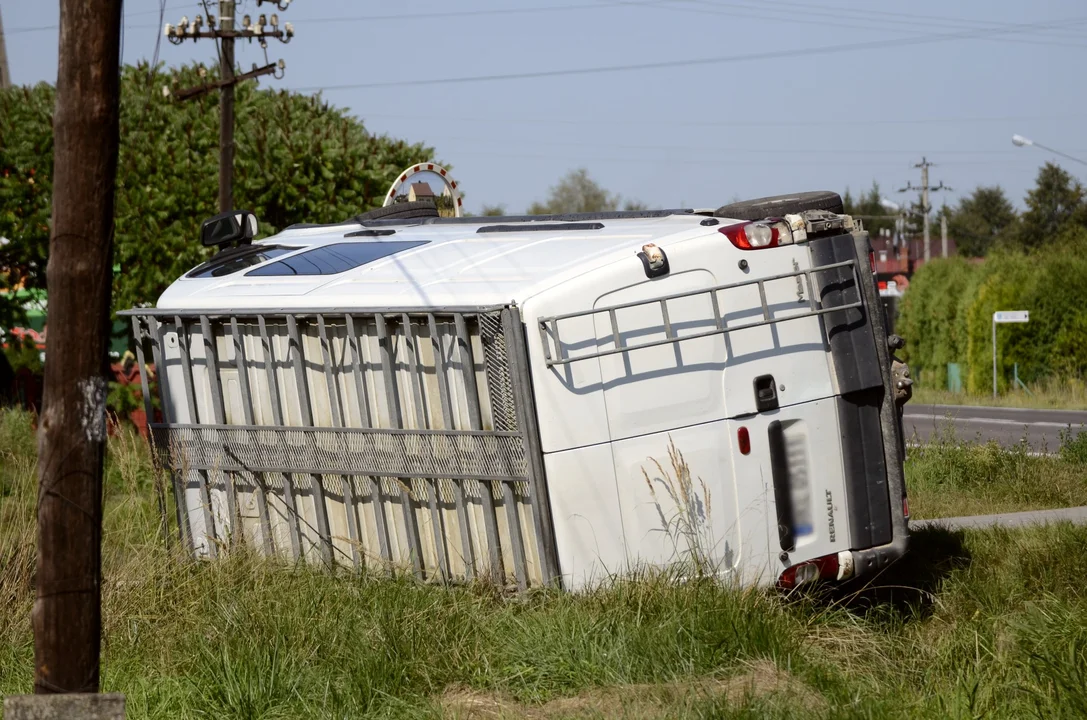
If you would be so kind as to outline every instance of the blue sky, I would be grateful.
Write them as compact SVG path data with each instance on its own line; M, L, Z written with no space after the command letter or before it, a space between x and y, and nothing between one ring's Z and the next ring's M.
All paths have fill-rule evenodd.
M324 91L327 99L362 118L371 131L430 143L464 189L468 209L497 203L516 213L540 198L568 170L583 166L609 190L656 207L713 207L737 199L809 189L862 190L876 180L891 199L901 200L897 189L920 179L912 165L925 156L936 165L930 178L955 188L933 199L952 203L979 184L1000 184L1018 206L1048 154L1036 148L1015 148L1009 140L1014 132L1074 155L1087 158L1087 104L1083 76L1087 51L1087 5L1073 0L1025 3L1008 0L903 3L806 0L767 3L754 0L545 0L375 3L358 0L295 0L279 18L293 23L298 37L288 45L271 42L268 57L287 61L286 77L269 86ZM0 0L13 83L55 82L58 6L55 0ZM158 0L125 1L124 62L152 57L160 31ZM212 60L215 48L207 41L176 46L163 41L158 56L169 65ZM194 0L166 0L166 22L202 12ZM260 47L243 45L237 56L243 68L265 60ZM275 11L247 0L239 14ZM1087 167L1065 162L1065 168L1083 180Z

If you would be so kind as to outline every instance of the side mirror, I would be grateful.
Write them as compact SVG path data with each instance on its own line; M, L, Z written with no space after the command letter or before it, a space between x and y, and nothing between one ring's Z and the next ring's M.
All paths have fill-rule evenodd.
M203 222L201 228L201 243L207 247L250 244L257 233L258 227L256 216L251 211L229 211L212 217Z

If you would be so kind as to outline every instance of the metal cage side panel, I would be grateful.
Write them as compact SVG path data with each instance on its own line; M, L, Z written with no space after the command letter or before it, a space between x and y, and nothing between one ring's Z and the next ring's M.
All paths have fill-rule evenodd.
M436 310L333 310L306 313L132 310L137 343L161 361L164 422L151 426L159 460L173 474L181 534L196 557L215 557L239 542L288 559L352 567L411 572L426 580L461 581L484 577L524 587L546 584L554 579L553 551L539 448L521 321L516 308Z

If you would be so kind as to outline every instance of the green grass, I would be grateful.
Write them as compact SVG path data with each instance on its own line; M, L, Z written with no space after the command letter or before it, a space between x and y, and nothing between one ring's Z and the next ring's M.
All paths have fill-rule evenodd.
M872 583L795 596L725 587L705 580L678 584L647 576L578 595L549 590L511 597L486 584L446 589L409 580L338 574L268 562L241 552L217 563L192 563L162 546L151 468L140 444L125 434L111 442L106 488L103 689L126 693L130 718L438 717L442 714L463 717L964 718L1083 717L1087 712L1087 529L1065 525L1016 531L954 532L932 530L914 533L910 555ZM25 414L0 414L0 694L30 691L33 653L29 617L32 602L34 443ZM989 465L977 458L959 483L981 482ZM932 457L925 477L936 477L938 463L955 464L955 456Z
M1036 456L1025 443L1006 449L995 443L974 443L945 440L909 449L905 466L907 487L912 517L918 519L989 514L1087 505L1087 433L1067 433L1058 452L1052 455Z
M1018 408L1087 410L1087 384L1079 380L1069 380L1030 386L1031 395L1020 389L1003 393L994 398L991 393L973 394L964 392L956 393L943 389L914 385L911 403L919 404L961 405Z

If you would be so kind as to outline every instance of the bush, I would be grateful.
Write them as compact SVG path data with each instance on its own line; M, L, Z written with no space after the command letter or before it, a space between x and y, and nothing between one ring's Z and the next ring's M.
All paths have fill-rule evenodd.
M959 300L972 275L976 274L976 268L960 257L930 262L917 271L903 300L899 328L909 342L904 352L905 359L911 363L915 372L927 386L942 387L946 385L946 367L948 362L959 362L965 354L963 339L955 330L961 325L957 321L962 308Z
M120 147L116 197L113 305L115 310L154 301L175 278L207 258L209 251L198 243L200 221L217 213L218 92L184 103L163 98L162 87L184 88L203 84L196 65L167 70L142 63L121 68ZM433 148L368 132L361 120L317 97L263 87L249 81L236 88L235 206L256 212L263 233L272 234L295 222L336 222L381 204L390 182L410 163L433 159ZM52 115L55 102L55 87L43 83L32 87L15 87L0 91L0 235L12 241L0 249L0 267L15 271L12 278L0 277L0 287L23 279L28 289L45 289L53 163ZM13 313L12 303L0 295L0 323Z
M997 387L1010 390L1013 365L1018 365L1019 378L1030 384L1054 378L1078 378L1087 375L1087 309L1079 297L1087 283L1087 229L1073 228L1045 248L1028 253L1007 249L991 253L983 264L972 264L960 258L936 259L917 271L903 300L899 327L909 343L903 353L923 387L941 388L946 385L946 363L966 363L966 389L971 393L982 393L992 387L992 315L997 310L1029 310L1030 323L998 327Z

